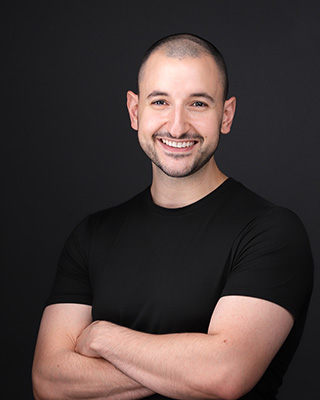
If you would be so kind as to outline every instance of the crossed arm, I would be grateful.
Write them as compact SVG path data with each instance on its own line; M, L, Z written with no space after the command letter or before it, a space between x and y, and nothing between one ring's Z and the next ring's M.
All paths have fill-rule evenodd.
M125 375L104 359L89 358L75 352L76 339L91 322L91 306L76 304L56 304L46 308L42 318L35 352L32 372L34 395L36 400L95 399L128 400L146 397L152 394L150 390L145 388Z
M62 304L47 307L43 316L36 349L33 371L34 390L36 399L135 399L142 398L158 393L168 397L180 399L237 399L250 390L256 384L283 343L293 326L293 318L289 312L274 303L254 298L238 296L228 296L220 299L213 313L207 334L193 333L185 333L162 335L153 335L131 330L105 321L91 323L91 307L82 305Z

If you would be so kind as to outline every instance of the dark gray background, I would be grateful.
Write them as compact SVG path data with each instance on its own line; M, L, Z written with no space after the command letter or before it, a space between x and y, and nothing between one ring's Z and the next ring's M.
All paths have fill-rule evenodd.
M1 340L4 381L1 392L8 393L9 399L32 399L30 373L35 342L43 305L52 283L58 257L63 244L74 225L87 214L127 199L150 183L151 171L149 163L137 144L135 132L131 130L125 104L126 90L134 89L138 64L147 47L162 36L178 32L192 32L209 39L224 53L229 69L232 94L239 100L233 131L222 140L216 158L222 170L270 200L294 210L302 219L309 233L317 269L319 262L319 122L319 83L320 37L318 1L186 1L150 1L122 2L100 1L2 1L1 24L2 60L0 66L1 78L1 241L2 275ZM286 378L279 396L280 400L319 399L319 275L316 271L315 289L304 337Z

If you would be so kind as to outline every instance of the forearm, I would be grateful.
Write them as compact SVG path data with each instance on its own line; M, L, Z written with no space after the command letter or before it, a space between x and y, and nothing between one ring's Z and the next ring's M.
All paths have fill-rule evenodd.
M90 399L103 400L101 399L122 400L127 400L144 398L153 394L151 391L127 376L104 359L86 357L69 350L64 350L40 361L35 356L35 361L33 369L33 379L34 393L37 400Z
M100 339L98 334L96 339L92 343L92 348L104 358L130 377L156 392L168 397L179 399L188 399L205 398L220 399L221 374L219 372L219 354L217 354L217 362L213 366L212 357L211 338L207 335L198 333L165 335L150 335L117 326L111 326L110 334L101 332Z

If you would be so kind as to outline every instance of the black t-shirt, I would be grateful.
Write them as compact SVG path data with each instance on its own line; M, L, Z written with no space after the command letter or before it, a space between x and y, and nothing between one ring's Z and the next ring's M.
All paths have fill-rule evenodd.
M275 303L287 309L295 317L295 324L288 338L257 385L242 399L275 399L284 374L299 342L304 325L313 284L313 263L308 239L303 226L297 216L288 210L274 205L255 194L230 177L217 189L196 203L177 209L162 208L153 203L149 188L123 204L98 212L87 217L73 230L61 254L54 286L47 303L79 303L91 305L93 320L106 320L140 331L157 334L187 332L207 332L212 313L220 296L239 295L261 298ZM153 395L153 399L165 399L159 395Z

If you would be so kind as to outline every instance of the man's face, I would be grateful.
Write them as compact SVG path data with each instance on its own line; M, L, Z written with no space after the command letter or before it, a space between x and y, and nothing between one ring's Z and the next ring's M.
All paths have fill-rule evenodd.
M231 122L228 130L223 123L225 111L225 103L223 99L223 88L219 71L212 57L205 55L198 58L187 57L182 59L168 57L159 50L151 55L146 64L140 81L139 97L132 92L128 92L128 105L132 127L138 131L138 137L141 147L153 163L153 167L172 177L182 177L190 175L204 167L213 156L219 142L220 132L229 133Z

